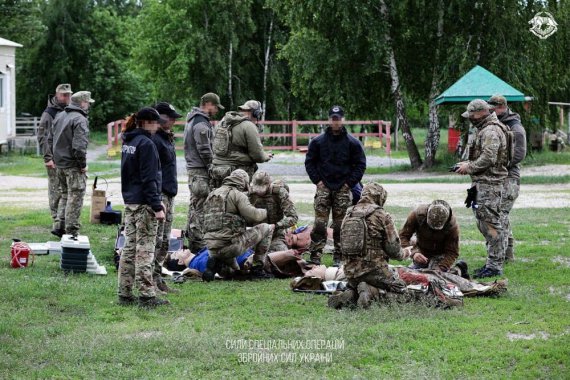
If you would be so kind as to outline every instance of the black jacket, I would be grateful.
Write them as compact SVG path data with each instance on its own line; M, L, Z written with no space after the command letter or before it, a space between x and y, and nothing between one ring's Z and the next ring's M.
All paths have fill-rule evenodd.
M123 141L121 163L121 186L123 198L125 204L143 204L150 205L154 211L160 211L163 209L161 203L161 172L159 156L156 146L152 141L150 133L137 127L136 129L124 133L122 137Z
M157 148L162 172L162 192L171 197L176 196L178 191L177 174L176 152L172 133L163 130L159 128L156 134L151 137Z
M315 184L322 180L328 189L335 190L340 189L345 183L351 188L358 183L362 179L366 166L366 159L364 151L360 142L348 133L343 126L340 135L333 135L329 126L324 133L312 139L309 145L305 161L305 168L312 182Z

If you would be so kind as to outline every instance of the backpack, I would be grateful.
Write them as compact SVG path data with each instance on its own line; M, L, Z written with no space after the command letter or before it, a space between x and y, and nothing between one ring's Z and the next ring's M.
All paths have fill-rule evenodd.
M353 207L348 210L341 227L341 239L340 243L342 254L349 256L364 256L366 252L366 245L368 238L368 227L365 218L381 207L377 205L371 205L363 209Z
M506 167L511 167L514 158L515 152L515 135L511 128L505 124L500 122L496 124L502 129L505 134L506 140L506 146L507 160Z
M216 128L212 144L214 155L222 157L227 157L230 152L235 150L242 151L244 150L232 144L232 130L235 126L240 124L242 120L238 122L234 122L230 123L224 118Z

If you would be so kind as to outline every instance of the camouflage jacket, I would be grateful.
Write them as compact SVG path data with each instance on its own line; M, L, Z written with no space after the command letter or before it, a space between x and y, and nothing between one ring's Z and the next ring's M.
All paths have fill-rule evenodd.
M53 126L48 135L48 146L52 147L53 157L54 162L57 168L83 168L87 167L86 158L89 134L87 112L75 104L71 104L55 118Z
M277 225L273 235L275 236L280 233L283 233L285 229L296 224L298 220L298 217L295 206L290 197L288 190L283 186L275 186L275 182L269 187L269 194L262 196L253 193L248 196L253 206L267 210L267 223Z
M398 260L403 260L403 253L401 246L400 239L390 214L380 207L366 217L367 233L368 240L366 243L366 254L361 257L343 257L345 272L349 277L355 277L360 276L368 272L377 270L380 267L386 266L390 258ZM355 206L348 209L347 214L354 208L359 208L368 207L372 204L378 204L372 202L366 195Z
M452 267L459 254L459 227L455 217L449 209L450 215L448 220L442 230L434 230L429 227L427 223L427 211L430 204L425 204L419 206L410 213L404 225L399 233L402 247L406 247L411 246L410 240L415 233L418 241L411 251L414 253L419 252L428 258L444 256L439 264L442 268L445 271Z
M204 204L204 218L205 230L204 239L209 249L218 249L231 244L232 240L240 234L245 232L246 228L246 224L254 224L263 222L267 217L267 211L263 209L259 209L251 205L248 196L240 190L240 187L245 188L246 184L240 183L241 179L230 176L225 178L221 187L210 193ZM223 196L224 207L223 214L228 217L219 218L216 208L215 201L218 196ZM219 228L212 225L220 222Z
M265 162L270 160L269 156L264 152L257 127L256 125L243 116L238 112L228 112L224 117L223 122L233 124L231 140L230 142L232 147L226 157L222 157L214 154L212 163L215 165L226 165L230 166L251 165Z
M41 116L38 128L37 135L38 144L40 148L40 153L44 155L44 161L48 162L53 159L52 151L52 147L47 145L49 132L52 128L55 116L65 109L57 103L55 96L50 96L48 100L47 107L43 112Z
M473 182L492 184L502 184L507 175L506 162L507 164L506 138L505 134L495 113L491 113L488 117L477 126L477 131L472 145L470 148L468 172L471 176Z

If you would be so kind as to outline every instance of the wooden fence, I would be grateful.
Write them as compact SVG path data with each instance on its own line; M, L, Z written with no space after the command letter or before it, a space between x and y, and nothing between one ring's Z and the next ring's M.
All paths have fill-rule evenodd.
M324 127L328 126L328 121L317 120L307 121L266 121L261 123L268 132L260 133L262 139L266 150L275 150L302 151L306 150L308 142L311 138L320 134ZM378 142L377 147L385 146L386 155L390 156L391 152L391 122L380 120L374 120L372 121L344 121L343 124L350 129L353 126L360 126L360 132L351 132L351 135L360 139L372 139ZM125 120L118 120L107 124L108 146L110 150L119 145L119 134ZM174 133L178 139L176 149L180 150L183 149L182 141L183 137L183 133ZM177 121L174 126L184 126L184 121ZM284 140L286 144L279 145L270 145L271 142L283 143ZM371 127L372 132L361 132ZM307 130L311 125L313 130L308 132ZM317 132L315 126L319 127Z

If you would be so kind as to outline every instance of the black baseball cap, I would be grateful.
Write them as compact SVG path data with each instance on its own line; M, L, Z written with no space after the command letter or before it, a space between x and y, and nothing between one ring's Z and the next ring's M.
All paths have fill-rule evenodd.
M140 121L142 120L153 121L160 121L162 120L160 116L160 115L156 109L149 107L144 107L138 111L136 115L136 119Z
M167 115L169 117L175 119L182 117L183 116L178 113L177 113L175 108L170 104L166 102L160 102L155 105L154 106L153 108L158 111L159 114Z
M340 118L344 117L344 111L342 107L337 105L334 105L334 106L330 108L328 115L329 115L329 118L331 118L335 116Z

